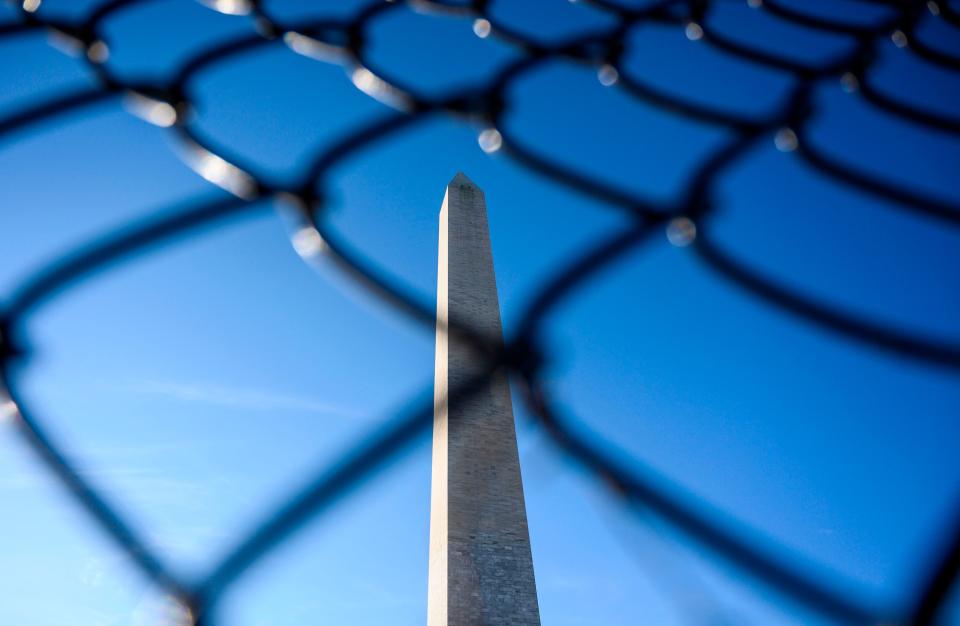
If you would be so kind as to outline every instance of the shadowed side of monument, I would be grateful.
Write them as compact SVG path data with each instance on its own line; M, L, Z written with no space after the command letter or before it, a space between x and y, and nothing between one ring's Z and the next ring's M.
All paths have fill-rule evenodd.
M468 324L478 332L502 342L501 321L483 191L460 172L449 184L440 214L434 424L428 601L428 626L461 626L540 625L540 621L510 391L506 375L499 371L476 393L447 407L447 392L481 370L479 355L466 342L444 331L449 318Z

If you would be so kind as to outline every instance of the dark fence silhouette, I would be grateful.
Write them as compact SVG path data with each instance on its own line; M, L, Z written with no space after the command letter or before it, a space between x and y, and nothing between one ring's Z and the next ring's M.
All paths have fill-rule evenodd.
M203 581L189 583L175 575L116 507L87 483L48 436L43 419L21 400L15 365L30 355L25 321L53 296L144 250L174 241L189 231L215 228L219 221L273 197L287 204L300 222L293 243L303 255L317 254L318 244L362 286L423 325L435 324L434 311L374 272L329 230L325 217L325 176L341 160L382 140L427 115L449 115L485 128L478 139L485 151L502 150L518 164L634 217L632 226L570 262L534 295L514 334L500 348L453 320L449 329L474 341L489 357L486 375L505 368L519 385L528 407L552 442L635 509L651 512L690 540L763 585L837 622L931 624L939 620L960 566L960 519L956 520L937 561L919 574L921 590L912 606L864 606L795 565L762 549L753 537L732 531L697 504L574 434L564 408L552 402L539 377L545 363L536 330L557 305L601 269L664 231L711 267L720 280L730 281L770 306L858 342L954 371L960 370L960 345L935 341L841 311L797 293L726 254L713 243L708 225L714 185L754 144L774 138L781 150L794 150L812 169L841 185L884 200L948 228L960 226L960 205L947 203L837 162L805 140L815 108L811 92L821 81L838 80L876 108L954 138L960 131L960 117L924 111L870 86L879 46L892 43L927 63L957 73L960 59L925 43L915 32L920 19L941 19L960 36L960 13L946 1L870 0L891 8L890 17L868 27L800 12L776 0L750 0L747 5L788 22L848 37L856 45L822 65L807 64L751 47L711 28L711 11L717 3L709 0L667 0L632 9L610 0L590 0L590 4L616 17L616 25L557 44L539 44L499 22L489 9L491 1L413 0L416 9L472 18L476 35L498 37L523 53L492 79L441 99L428 98L375 68L368 59L368 29L382 16L403 7L403 3L375 3L347 19L285 24L272 14L269 1L210 2L211 6L255 21L258 32L215 45L190 58L168 83L123 80L111 71L103 29L112 17L146 0L110 0L76 22L45 18L37 0L23 1L18 21L0 25L0 38L28 37L53 32L76 43L99 83L30 106L0 119L0 135L4 140L57 117L113 98L129 98L147 120L165 127L196 156L204 177L235 194L227 199L172 207L167 217L147 220L105 235L61 257L5 296L0 321L0 400L23 434L24 440L147 577L185 604L196 624L211 624L220 596L250 566L377 471L389 466L413 439L432 425L432 405L408 407L323 472L237 545ZM733 138L707 157L686 181L684 196L672 202L654 202L560 165L532 147L517 143L502 123L512 110L507 89L536 67L558 58L595 66L600 81L670 113L730 130ZM231 156L206 144L190 124L193 83L204 71L240 53L284 43L297 51L341 65L361 90L393 106L395 113L319 150L297 184L280 189L235 165ZM644 22L675 26L693 40L790 77L793 90L780 108L764 118L749 117L692 102L639 81L622 67L629 29ZM451 392L450 403L470 394L483 378Z

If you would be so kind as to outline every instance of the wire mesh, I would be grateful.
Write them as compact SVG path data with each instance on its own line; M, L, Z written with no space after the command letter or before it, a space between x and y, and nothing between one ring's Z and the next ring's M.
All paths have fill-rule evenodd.
M890 9L890 17L867 26L801 12L780 0L749 0L746 4L779 20L843 36L854 42L847 52L815 65L750 46L712 27L711 16L718 2L706 0L668 0L631 7L609 0L590 0L590 4L613 17L616 25L554 44L537 42L498 19L489 0L466 2L414 0L408 4L419 11L471 19L476 36L499 38L521 54L491 79L435 98L376 67L369 54L372 25L405 3L373 3L349 18L288 23L273 15L269 0L210 0L210 8L253 21L257 32L214 45L190 57L169 82L124 79L111 69L106 25L118 14L151 0L110 0L74 22L45 16L39 0L23 0L17 21L0 26L0 39L53 33L77 47L98 84L29 105L0 119L0 136L5 138L107 100L124 99L138 116L169 129L192 169L233 196L175 206L163 218L143 220L70 251L22 284L6 298L0 319L0 364L4 413L13 417L27 444L150 580L184 603L194 624L210 624L222 594L252 565L335 503L338 497L392 463L431 423L432 405L407 407L388 425L334 463L240 543L200 582L181 580L151 548L123 513L85 480L49 435L18 389L18 373L32 352L25 327L33 314L60 293L142 251L177 240L189 232L214 229L227 218L277 199L296 216L292 244L308 260L318 254L337 262L356 283L381 297L385 304L432 328L434 311L379 274L330 228L327 211L328 172L344 160L431 116L446 116L480 128L478 140L483 151L504 153L521 166L630 216L632 225L571 261L535 294L516 329L500 348L453 320L451 331L472 339L488 357L486 374L506 369L520 385L526 403L551 441L632 507L653 513L679 532L764 585L838 622L933 624L939 619L960 569L960 519L936 561L922 575L922 590L911 607L865 606L764 549L750 537L730 530L702 507L621 462L598 445L577 435L564 409L553 402L541 378L546 362L539 329L554 311L601 270L666 230L671 242L687 247L717 275L776 309L852 341L955 372L960 366L960 345L921 336L840 310L795 291L735 258L714 242L710 227L717 184L757 143L773 139L780 150L793 151L821 176L951 229L960 223L960 207L846 165L806 140L817 112L813 90L825 81L838 81L875 108L954 139L960 130L960 118L925 110L876 89L871 80L880 46L893 44L930 65L952 72L960 71L960 59L927 44L917 31L921 19L935 19L960 30L960 13L946 1L871 0ZM508 130L510 88L555 58L597 68L600 83L677 116L728 130L731 138L697 165L680 198L657 202L558 163L537 146L525 144ZM254 174L229 152L211 144L196 131L193 110L196 82L210 69L235 57L280 44L322 63L340 65L357 88L396 111L317 151L297 183L281 187ZM682 29L687 38L789 77L791 94L774 112L760 118L698 103L642 82L624 66L632 29L648 23ZM454 403L483 383L483 376L450 393Z

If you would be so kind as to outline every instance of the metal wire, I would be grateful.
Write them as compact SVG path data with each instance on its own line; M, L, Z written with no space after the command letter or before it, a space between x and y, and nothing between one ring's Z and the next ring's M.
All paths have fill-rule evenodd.
M949 228L960 225L960 207L842 164L807 141L810 124L818 112L811 93L823 81L842 80L855 88L866 103L906 121L954 137L960 132L960 118L927 111L879 92L870 82L880 46L890 39L923 62L951 72L960 71L960 59L926 45L915 29L924 11L957 30L960 16L946 1L870 0L889 8L891 16L872 25L851 24L798 11L777 0L752 0L747 4L780 20L850 38L853 47L821 64L805 64L737 41L711 25L716 0L665 0L634 9L606 0L589 3L616 18L616 25L555 44L537 43L497 19L491 1L411 0L413 8L481 20L484 31L514 47L521 55L491 79L439 98L431 98L374 65L369 56L369 30L378 19L403 7L403 3L373 3L349 19L285 23L272 13L269 1L231 1L229 11L253 20L258 34L240 36L191 56L167 82L127 80L114 73L108 61L105 24L123 11L152 0L113 0L100 5L79 22L50 19L30 0L19 5L19 21L0 26L0 40L54 33L77 42L99 84L29 106L0 119L0 141L109 99L131 99L149 121L168 127L178 143L202 165L216 165L205 177L235 195L226 200L217 196L159 210L155 216L103 236L63 256L26 281L7 298L0 317L0 403L15 420L27 444L149 579L185 604L195 624L212 624L221 595L253 564L349 491L384 469L431 425L432 405L413 405L325 470L291 500L270 515L199 582L179 579L117 508L85 480L20 396L17 382L31 355L27 323L37 310L96 273L160 245L167 245L277 200L293 208L302 233L323 239L329 256L359 284L421 324L435 325L433 304L421 302L383 276L329 226L326 195L327 173L344 159L432 116L447 116L480 126L516 163L631 217L633 225L596 245L556 274L531 300L515 333L500 346L453 319L450 330L471 339L489 357L485 373L450 394L449 402L458 402L497 371L506 371L520 384L525 401L552 442L637 510L655 514L668 525L775 592L840 623L935 624L960 571L960 515L940 561L930 564L914 607L865 606L759 545L748 529L739 528L654 475L623 464L597 444L554 403L539 376L547 361L539 330L546 318L601 270L644 245L654 233L681 219L697 227L691 249L717 276L774 307L849 340L954 371L960 369L960 345L907 332L870 319L856 317L793 290L726 252L710 235L716 184L750 149L777 133L787 133L802 160L827 178ZM555 58L588 65L618 77L615 86L627 95L672 114L728 130L732 138L708 156L688 179L683 197L665 202L651 200L555 162L538 146L526 145L509 131L510 87ZM280 187L255 174L234 155L203 138L192 123L194 85L206 71L237 56L284 44L321 62L340 64L359 88L397 111L316 152L296 184ZM756 119L698 103L642 82L623 66L631 28L648 22L675 27L715 49L790 77L791 94L775 112Z

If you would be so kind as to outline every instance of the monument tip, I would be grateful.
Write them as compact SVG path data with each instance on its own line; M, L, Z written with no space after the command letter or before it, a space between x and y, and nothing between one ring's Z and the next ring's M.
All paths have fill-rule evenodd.
M477 188L477 185L468 177L462 172L458 172L451 180L448 184L448 188L455 186L469 186Z

